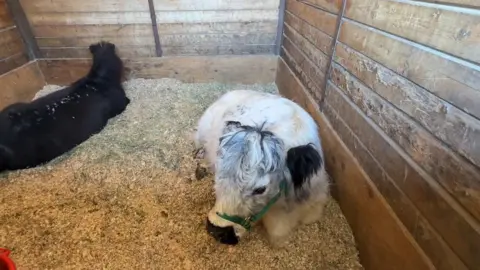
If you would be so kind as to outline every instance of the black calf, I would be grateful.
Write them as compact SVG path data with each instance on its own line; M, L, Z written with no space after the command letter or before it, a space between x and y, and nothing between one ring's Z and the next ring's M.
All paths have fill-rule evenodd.
M88 139L93 135L101 131L106 125L109 119L122 113L130 102L126 96L121 83L123 64L121 60L116 54L114 44L103 42L90 45L90 51L93 56L93 63L88 75L80 79L67 87L28 103L17 103L9 106L0 112L0 171L23 169L43 164L67 152Z

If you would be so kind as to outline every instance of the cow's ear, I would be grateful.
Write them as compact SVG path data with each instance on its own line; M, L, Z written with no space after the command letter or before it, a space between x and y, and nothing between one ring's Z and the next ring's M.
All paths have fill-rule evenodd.
M295 147L288 150L286 160L287 166L290 172L293 184L295 189L299 189L304 185L309 182L310 178L314 175L321 169L323 165L323 161L321 156L317 149L311 144L307 144L309 145L304 145Z

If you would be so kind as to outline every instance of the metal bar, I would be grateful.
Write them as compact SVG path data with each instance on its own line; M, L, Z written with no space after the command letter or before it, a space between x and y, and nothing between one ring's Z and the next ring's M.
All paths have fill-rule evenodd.
M319 104L318 104L321 111L323 111L323 105L329 80L331 75L334 56L336 52L336 47L338 40L339 35L344 16L345 11L346 3L349 0L343 0L340 12L338 15L336 25L336 31L333 39L332 40L331 49L331 53L329 61L327 68L323 90Z
M149 6L150 15L151 19L153 34L155 42L156 51L156 55L157 57L161 57L163 53L161 47L161 45L158 30L156 17L154 4L153 1L154 0L148 0Z
M38 58L42 58L42 56L39 48L30 26L29 22L21 5L18 0L6 0L7 6L17 28L23 40L26 47L29 60L34 60Z
M275 44L275 53L276 55L280 55L281 48L283 41L283 40L284 18L286 6L286 0L280 0L279 7L279 14L277 28L277 32Z

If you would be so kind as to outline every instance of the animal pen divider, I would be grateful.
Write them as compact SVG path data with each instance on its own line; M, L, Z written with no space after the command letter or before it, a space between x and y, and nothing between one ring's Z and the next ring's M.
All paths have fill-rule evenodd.
M1 2L0 33L2 43L0 67L0 107L19 101L29 101L44 84L65 85L84 75L90 65L88 45L103 38L115 43L126 64L126 78L175 78L185 82L276 83L281 94L295 101L308 111L318 123L326 157L328 171L334 180L334 194L354 233L363 266L367 269L479 269L480 227L480 5L477 0L440 0L436 1L388 0L277 0L210 1L120 0L94 1L6 0Z

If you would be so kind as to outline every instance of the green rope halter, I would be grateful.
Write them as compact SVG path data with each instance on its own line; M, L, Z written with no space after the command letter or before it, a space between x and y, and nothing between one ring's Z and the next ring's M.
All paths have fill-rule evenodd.
M278 200L283 192L287 195L287 186L286 181L282 181L280 184L280 190L267 204L259 213L246 217L246 218L238 216L231 216L226 214L216 213L219 216L224 219L242 226L243 227L249 232L252 226L252 223L259 221L266 213Z

